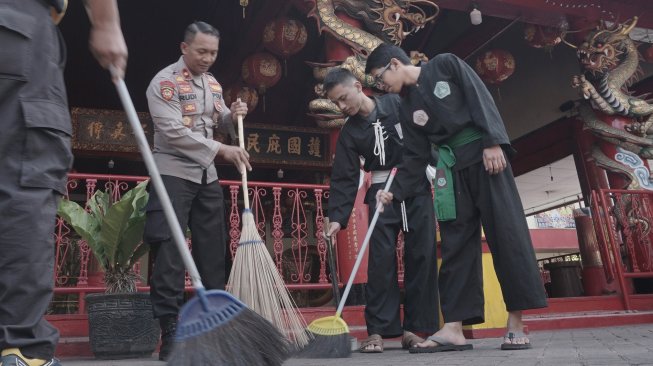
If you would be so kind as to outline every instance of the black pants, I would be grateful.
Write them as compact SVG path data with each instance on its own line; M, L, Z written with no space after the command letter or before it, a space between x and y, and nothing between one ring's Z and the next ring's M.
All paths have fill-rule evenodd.
M409 227L409 231L404 233L404 285L405 291L403 328L400 319L400 305L401 301L397 275L396 241L398 233L402 229L401 208L399 202L388 205L380 215L369 244L368 279L366 290L367 303L365 313L368 335L377 334L387 338L400 336L405 331L433 333L438 329L438 302L435 221L433 206L430 194L407 199L405 203ZM369 206L370 221L376 208L375 194L384 184L375 184L369 189L366 202Z
M163 175L162 180L170 197L178 220L184 231L189 226L192 237L192 254L203 283L207 289L225 289L225 261L226 239L223 190L217 181L207 184L198 184L184 179ZM171 315L176 316L182 304L185 281L185 268L177 248L172 238L158 198L152 189L148 204L144 240L151 245L154 262L150 286L154 316L158 318Z
M34 0L0 0L0 110L0 349L18 347L26 357L52 359L59 335L58 331L43 318L51 299L54 283L54 225L58 201L66 186L66 175L72 164L70 145L71 128L63 77L63 69L65 54L58 30L51 21L49 10L44 3Z
M475 324L484 322L484 306L481 240L481 222L491 252L495 269L502 291L507 310L512 311L546 307L547 303L532 244L522 206L510 166L500 174L490 175L486 172L483 163L481 162L454 172L457 217L455 221L439 222L442 238L442 265L440 271L440 288L442 311L445 322L461 321L465 324Z

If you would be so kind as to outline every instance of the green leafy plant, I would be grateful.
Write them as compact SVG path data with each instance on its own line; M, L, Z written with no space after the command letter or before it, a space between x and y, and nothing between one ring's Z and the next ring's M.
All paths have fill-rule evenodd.
M106 287L106 293L131 292L136 292L136 283L138 277L133 270L133 266L143 255L149 251L149 247L142 239L145 222L145 207L149 196L146 190L147 182L146 180L124 194L121 199L115 202L111 202L111 194L100 190L96 191L88 202L88 211L77 203L66 199L62 200L58 209L58 213L88 244L105 273L104 280Z

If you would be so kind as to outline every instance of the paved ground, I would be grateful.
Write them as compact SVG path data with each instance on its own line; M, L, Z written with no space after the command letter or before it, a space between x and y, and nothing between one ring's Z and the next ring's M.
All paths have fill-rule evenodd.
M428 365L451 366L455 365L486 366L577 366L603 365L618 366L626 365L653 366L653 324L630 326L534 332L530 333L534 348L526 351L499 351L499 339L491 339L471 340L475 350L468 351L418 355L402 350L398 342L386 343L386 351L381 354L367 354L353 353L350 359L321 359L317 360L299 359L291 359L284 365L293 366L341 366L345 365L364 366L397 365L407 366L418 365ZM85 360L64 360L63 366L157 366L166 364L151 359L110 361Z

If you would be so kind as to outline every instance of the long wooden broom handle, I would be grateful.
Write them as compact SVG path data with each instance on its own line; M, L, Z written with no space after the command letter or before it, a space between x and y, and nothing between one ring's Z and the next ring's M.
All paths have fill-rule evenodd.
M162 206L166 219L171 230L174 241L178 248L185 266L189 273L194 288L198 291L203 291L204 289L200 276L191 254L187 246L185 237L180 226L172 205L152 155L150 148L139 120L124 80L118 76L117 72L112 66L110 69L118 93L137 142L137 144L142 155L156 193Z
M249 209L250 207L248 192L247 171L246 167L242 165L241 170L241 176L243 192L244 204L244 209ZM239 144L240 148L245 149L244 140L243 115L239 114L237 115L238 123L238 134ZM240 101L240 99L237 100Z
M363 256L368 245L374 228L378 219L382 205L377 202L377 206L373 218L370 223L365 237L360 249L345 289L336 312L336 317L340 317L341 314L353 283L354 278L362 261ZM390 173L388 180L384 188L385 193L388 191L396 174L397 169L393 168Z

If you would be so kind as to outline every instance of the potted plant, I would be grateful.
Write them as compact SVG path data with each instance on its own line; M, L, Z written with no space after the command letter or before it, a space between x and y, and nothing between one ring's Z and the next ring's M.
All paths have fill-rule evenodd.
M155 349L159 338L159 329L157 321L153 318L149 293L138 293L136 285L139 278L133 269L135 264L149 249L148 245L142 242L145 219L144 209L148 199L147 182L143 182L124 194L120 200L112 203L111 194L100 190L96 191L87 203L87 209L72 201L65 199L61 201L58 213L88 244L104 272L105 294L87 294L86 300L89 323L89 341L93 352L97 358L112 359L150 356Z

